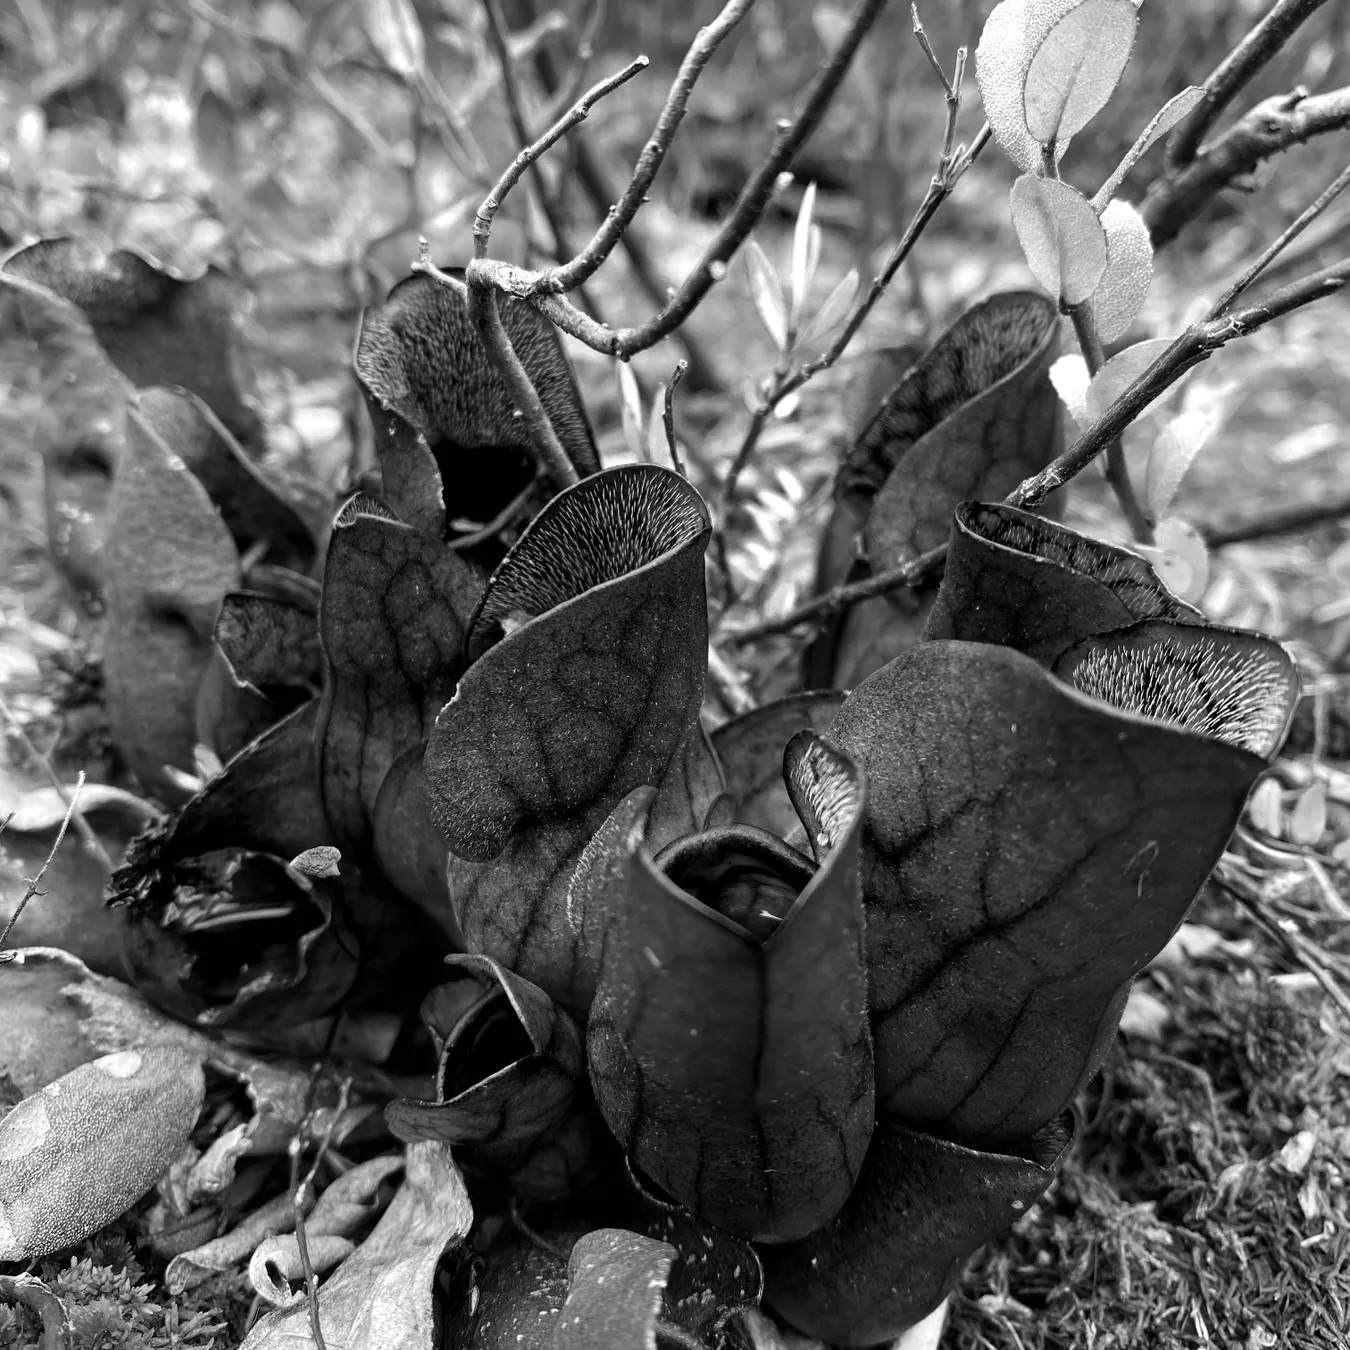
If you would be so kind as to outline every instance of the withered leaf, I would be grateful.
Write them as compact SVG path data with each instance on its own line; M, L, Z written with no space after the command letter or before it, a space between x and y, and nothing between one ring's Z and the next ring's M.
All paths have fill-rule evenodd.
M1057 1117L1098 1064L1113 1034L1123 985L1166 943L1224 848L1264 760L1243 750L1119 711L1069 688L1022 654L993 645L934 641L903 655L853 692L830 727L829 737L864 765L869 799L863 845L870 1005L876 1040L878 1113L985 1149L1027 1136Z
M197 739L212 748L223 762L229 760L255 738L319 692L322 676L322 656L315 613L299 605L252 592L231 592L224 597L214 631L214 645L198 691L196 717Z
M735 801L735 819L764 829L786 839L800 822L789 798L783 776L783 754L789 740L802 728L824 732L846 696L839 689L797 693L762 705L719 726L712 734L712 743L722 765L727 791Z
M865 791L857 767L810 731L792 742L789 763L825 861L819 867L754 826L730 826L680 840L654 859L639 847L629 858L625 906L609 938L586 1037L591 1079L600 1110L631 1161L673 1198L719 1227L746 1240L780 1242L804 1237L842 1208L862 1164L873 1122L872 1053L866 1014L862 901L857 868Z
M1082 535L1036 515L1004 505L963 501L954 512L945 574L923 635L928 640L953 638L1015 647L1047 665L1080 638L1155 617L1189 623L1202 621L1199 612L1170 594L1149 563L1136 553Z
M227 529L201 485L152 428L133 412L129 415L127 445L114 488L110 510L110 535L105 557L109 626L104 665L109 725L115 741L142 781L162 792L182 796L163 769L167 765L192 771L198 684L207 663L213 629L224 595L240 585L238 554Z
M242 291L227 275L212 266L194 280L174 274L148 255L132 249L105 250L89 240L67 236L42 240L9 256L4 271L39 283L78 306L88 318L97 339L112 361L137 387L179 385L201 397L251 455L262 452L262 426L239 355L238 318Z
M317 1308L324 1339L329 1346L379 1346L383 1350L423 1350L436 1343L435 1283L438 1264L468 1234L473 1208L447 1145L422 1142L408 1147L404 1182L371 1234L325 1284ZM318 1350L309 1330L307 1300L265 1315L245 1340L243 1350Z
M319 773L325 808L335 841L349 857L372 858L371 819L386 777L398 757L422 744L440 708L452 697L463 665L464 624L478 597L479 583L467 563L437 539L394 518L379 499L359 495L350 500L336 519L326 562L319 624L327 673L318 719Z
M422 274L410 275L393 288L382 307L366 310L358 336L354 366L374 423L383 479L383 494L402 518L432 533L443 534L447 518L489 523L536 476L535 460L525 428L468 315L467 292L456 269L449 287ZM583 477L600 469L592 431L557 330L527 303L502 296L498 304L504 327L570 459Z
M32 359L25 363L37 371L39 397L32 404L42 412L27 425L31 448L42 457L48 548L82 610L91 615L103 612L103 558L113 477L125 443L126 383L98 343L84 314L72 303L33 282L0 271L0 332L5 342L16 341L29 347Z
M223 518L241 554L262 547L270 562L304 572L313 564L317 549L315 535L297 510L247 456L239 442L205 402L187 389L149 386L140 392L135 404L141 416L200 481Z
M498 568L469 627L468 652L476 656L431 733L426 759L428 797L433 819L462 864L451 863L451 896L470 947L493 956L568 1006L587 1006L595 974L576 967L573 934L559 901L576 856L618 803L638 786L660 784L672 757L696 721L704 692L707 626L703 555L710 531L706 509L694 489L678 474L655 466L634 464L586 478L551 501Z
M766 1279L765 1301L801 1332L843 1346L868 1346L891 1340L938 1306L976 1248L1011 1227L1051 1182L1071 1135L1068 1116L1006 1154L981 1153L909 1129L895 1121L880 1120L855 1190L843 1210L829 1224L799 1243L760 1248Z

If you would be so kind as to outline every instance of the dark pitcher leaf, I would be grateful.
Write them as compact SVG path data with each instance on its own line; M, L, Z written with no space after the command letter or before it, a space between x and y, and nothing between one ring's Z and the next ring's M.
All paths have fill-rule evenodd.
M41 415L26 422L31 448L42 457L48 546L57 567L83 611L91 616L103 612L103 556L113 478L125 444L126 383L99 344L83 312L77 306L37 284L0 271L0 335L5 343L18 342L31 349L29 365L37 371Z
M578 967L574 938L562 901L570 871L588 840L627 794L642 786L657 787L697 718L704 692L707 628L703 557L710 531L705 507L694 488L672 470L635 464L586 478L551 501L498 568L469 627L468 652L476 657L436 721L426 756L427 792L433 818L455 855L449 870L452 896L468 945L498 959L570 1007L587 1007L596 972Z
M464 520L470 530L491 521L536 478L536 459L523 424L468 315L467 290L456 271L449 286L417 273L395 285L382 307L365 312L357 341L355 367L375 427L386 498L404 519L432 533L443 534L448 520ZM527 303L502 296L498 303L504 326L569 458L583 477L600 469L592 431L557 330Z
M128 441L112 496L105 571L109 625L104 665L109 724L116 743L143 782L176 797L183 794L163 771L166 765L192 772L198 686L210 654L212 635L223 597L240 584L238 555L227 528L199 482L150 426L132 411L128 421Z
M468 565L441 541L394 518L380 500L358 495L346 504L335 523L326 560L319 628L328 672L318 720L320 783L334 840L346 855L371 858L372 816L387 775L397 758L421 745L441 707L454 692L462 668L465 622L477 599L479 584Z
M227 525L241 554L262 549L270 562L304 572L312 566L318 552L315 534L300 513L247 456L240 443L205 401L186 389L151 387L142 390L135 403L142 417L200 481Z
M126 902L123 954L129 976L147 998L180 1019L205 1025L233 1026L267 1025L280 1016L295 1024L326 1014L342 1001L357 979L358 961L350 935L335 926L335 888L330 883L310 878L270 855L232 850L161 869L123 868L112 880L114 899Z
M391 1132L405 1141L432 1139L469 1147L471 1154L504 1174L516 1193L542 1200L560 1199L588 1178L593 1131L582 1032L570 1015L556 1006L542 991L484 956L464 955L449 958L449 983L432 993L423 1004L423 1018L441 1045L434 1101L396 1100L385 1109Z
M824 733L846 696L840 690L820 690L793 694L757 707L720 725L712 734L712 743L721 763L728 792L734 801L735 819L786 838L800 823L786 789L783 771L783 751L789 740L800 730L809 729Z
M87 239L60 237L40 241L15 253L4 263L5 272L35 281L75 304L87 315L96 337L113 362L137 387L178 385L200 396L252 455L262 449L262 427L238 352L238 317L242 294L234 281L212 266L194 280L176 275L148 255L131 249L105 250Z
M657 1350L656 1327L661 1308L662 1294L675 1254L668 1244L622 1229L598 1229L577 1239L568 1264L570 1291L557 1322L553 1350Z
M1061 408L1048 373L1058 351L1059 318L1049 298L1032 292L1009 292L991 297L964 314L892 387L845 456L836 482L837 511L848 517L859 538L859 556L847 572L849 581L904 563L946 540L952 510L964 497L1000 498L1055 457L1062 445ZM923 620L924 597L899 592L842 614L823 634L809 656L808 679L822 685L853 684L914 643ZM835 567L844 556L836 543L844 529L833 522L828 533ZM818 582L822 590L847 578L822 569Z
M251 592L233 592L225 595L214 631L214 647L198 691L196 721L198 740L212 748L223 761L228 761L246 745L301 704L318 695L323 673L316 614L311 608Z
M1203 622L1200 613L1170 594L1150 564L1138 554L1089 538L1034 514L1004 505L965 501L955 510L943 578L923 638L987 642L1010 646L1048 665L1078 639L1154 617L1185 623Z
M1020 652L985 644L934 642L903 655L858 688L843 705L828 735L861 763L868 776L868 804L863 846L870 1005L876 1039L878 1112L977 1147L992 1148L1028 1136L1058 1116L1098 1064L1113 1034L1123 985L1163 947L1218 860L1265 759L1246 750L1119 710L1070 688Z
M312 700L294 710L247 745L198 791L158 835L146 838L142 851L148 861L180 861L225 848L238 847L288 858L331 841L318 782L314 746L319 702Z
M879 1121L855 1190L843 1210L824 1227L797 1244L761 1248L766 1278L765 1300L777 1313L803 1333L841 1346L870 1346L891 1340L932 1311L952 1287L971 1253L1012 1226L1052 1181L1070 1138L1069 1117L1051 1124L1023 1146L1001 1154L982 1153L908 1129L896 1121Z
M1271 759L1282 744L1300 695L1297 668L1284 648L1263 635L1243 630L1152 620L1084 639L1063 653L1054 665L1054 673L1075 688L1123 710L1158 720Z
M587 1030L591 1077L600 1110L632 1162L671 1196L710 1222L748 1240L782 1242L805 1236L842 1208L862 1163L873 1121L872 1056L866 1013L861 896L856 868L865 794L855 765L809 731L789 746L788 762L826 860L819 867L765 832L739 824L678 840L654 859L640 847L629 858L626 905L609 941Z

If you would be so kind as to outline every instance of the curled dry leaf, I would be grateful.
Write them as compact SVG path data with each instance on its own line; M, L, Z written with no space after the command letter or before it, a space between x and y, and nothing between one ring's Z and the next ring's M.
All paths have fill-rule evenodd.
M111 1054L78 1067L16 1105L0 1122L0 1261L25 1261L76 1243L118 1217L147 1192L183 1146L201 1108L205 1086L199 1062L178 1049L163 1047Z
M321 1328L328 1346L380 1346L382 1350L424 1350L436 1341L435 1289L437 1268L446 1254L465 1239L472 1221L472 1208L447 1144L419 1143L407 1147L405 1180L371 1234L323 1286L317 1309ZM294 1305L267 1314L244 1341L244 1350L317 1350L309 1330L307 1306Z

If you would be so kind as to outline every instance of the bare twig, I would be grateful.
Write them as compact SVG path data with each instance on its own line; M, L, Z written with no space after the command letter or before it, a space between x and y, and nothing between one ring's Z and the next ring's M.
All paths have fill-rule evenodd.
M1172 135L1165 150L1168 170L1179 170L1191 165L1205 135L1236 96L1278 52L1302 23L1327 0L1277 0L1266 16L1253 27L1204 81L1205 98Z
M698 31L681 64L652 133L644 147L625 191L580 254L572 261L550 271L539 289L559 293L570 291L594 274L613 250L641 206L662 163L685 112L694 86L713 54L753 5L754 0L728 0L715 20Z
M1247 336L1278 318L1350 286L1350 260L1345 260L1267 293L1243 309L1215 318L1204 318L1187 328L1110 406L1105 413L1050 465L1022 483L1005 500L1006 504L1034 510L1051 494L1078 474L1146 408L1185 373L1233 339ZM860 582L836 587L800 605L786 616L741 630L730 639L738 646L838 611L862 599L925 580L941 566L947 552L945 543L902 565L878 573Z
M666 385L664 395L663 422L666 439L673 466L681 476L687 477L687 473L680 454L674 423L674 392L689 368L688 360L680 360L674 368Z
M1350 166L1346 166L1333 181L1254 261L1214 304L1207 317L1216 318L1228 311L1236 301L1285 249L1296 238L1328 208L1350 183Z
M457 536L446 544L452 551L465 551L494 537L520 514L535 492L538 479L538 474L495 516L472 533Z
M1140 542L1153 543L1153 530L1136 497L1125 458L1122 438L1118 436L1107 445L1105 453L1105 476L1114 494L1134 538ZM1095 376L1105 362L1103 347L1095 325L1090 301L1067 307L1090 377Z
M85 777L82 770L77 779L74 792L67 801L67 808L51 850L36 875L27 881L25 892L0 934L0 962L12 960L12 954L5 953L3 949L10 935L27 906L39 893L39 887L48 869L51 865L63 841L67 830L75 813L79 795L84 785ZM0 830L8 824L10 817L0 825Z
M1208 547L1214 549L1276 535L1301 531L1350 516L1350 492L1344 492L1316 502L1295 504L1278 508L1264 514L1228 523L1216 523L1201 527L1201 535Z
M1223 189L1243 180L1257 169L1261 162L1296 144L1302 143L1313 137L1350 127L1350 85L1310 97L1303 89L1267 99L1252 109L1212 144L1202 149L1185 168L1159 178L1150 188L1141 209L1155 249L1168 242Z
M25 751L36 764L57 792L62 801L72 808L74 799L60 779L47 756L36 747L18 718L3 696L0 694L0 711ZM82 813L75 811L71 823L88 853L110 874L114 869L114 864ZM84 778L81 772L80 781Z
M790 374L781 361L752 415L741 443L726 476L723 488L723 516L734 501L740 476L749 463L766 424L777 406L821 371L833 365L844 352L939 209L990 139L991 131L986 123L968 149L952 150L961 101L961 87L967 55L965 47L957 50L954 81L949 81L919 21L916 5L911 7L915 35L941 81L947 108L943 137L936 170L922 202L863 299L827 351Z
M597 83L535 142L522 149L492 189L476 213L473 230L476 258L486 258L492 222L505 197L530 167L569 130L585 119L598 101L645 69L649 63L647 57L639 57L617 73Z

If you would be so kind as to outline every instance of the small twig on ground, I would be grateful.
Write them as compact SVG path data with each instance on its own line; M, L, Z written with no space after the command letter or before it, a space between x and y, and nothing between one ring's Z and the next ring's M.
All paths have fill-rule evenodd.
M538 477L537 472L527 485L495 516L472 533L457 536L448 542L447 547L455 551L464 551L492 538L513 521L529 501L536 488Z
M38 750L15 713L1 694L0 711L25 751L36 764L66 804L72 806L73 798L53 767L48 756ZM114 864L84 816L77 811L72 818L72 825L88 853L110 874L114 869ZM79 779L82 784L84 776L82 772Z
M346 1109L352 1082L350 1078L344 1079L340 1086L337 1102L327 1129L317 1147L312 1165L304 1178L300 1179L300 1165L304 1150L304 1134L306 1125L312 1117L317 1089L324 1065L320 1061L311 1077L304 1113L299 1126L289 1142L290 1183L297 1245L308 1298L308 1317L311 1334L316 1350L327 1350L319 1313L319 1280L311 1262L305 1224L306 1201L320 1165L332 1143L333 1137ZM340 1019L335 1018L328 1037L330 1048Z
M1134 539L1147 544L1153 543L1153 529L1136 496L1129 474L1122 438L1118 435L1107 446L1105 452L1105 477L1115 496ZM1095 325L1090 300L1067 308L1090 377L1095 376L1105 363L1103 347Z
M1271 291L1245 307L1215 318L1205 317L1190 326L1159 356L1061 456L1009 494L1004 503L1032 511L1092 462L1146 408L1188 371L1235 338L1248 336L1274 320L1350 286L1350 260L1345 260ZM932 576L946 557L945 543L904 564L876 574L860 582L838 586L802 604L785 616L748 627L728 639L738 646L836 612L861 599L917 583Z
M1204 82L1205 98L1170 137L1166 149L1166 163L1169 170L1182 170L1193 162L1205 135L1236 96L1278 52L1295 32L1327 0L1278 0L1270 10L1220 63Z
M668 448L674 468L683 478L688 476L679 451L674 422L674 392L689 368L689 361L680 359L676 364L666 384L664 393L663 424Z
M508 1212L513 1225L535 1246L560 1261L565 1262L569 1259L569 1251L545 1238L523 1218L519 1199L513 1198L509 1201Z
M25 892L0 934L0 963L13 960L13 955L3 950L10 935L27 906L39 893L39 887L63 842L67 829L75 815L79 795L84 786L85 776L82 770L78 776L74 791L67 800L67 808L51 850L36 875L27 881ZM0 833L8 824L12 815L0 823Z

